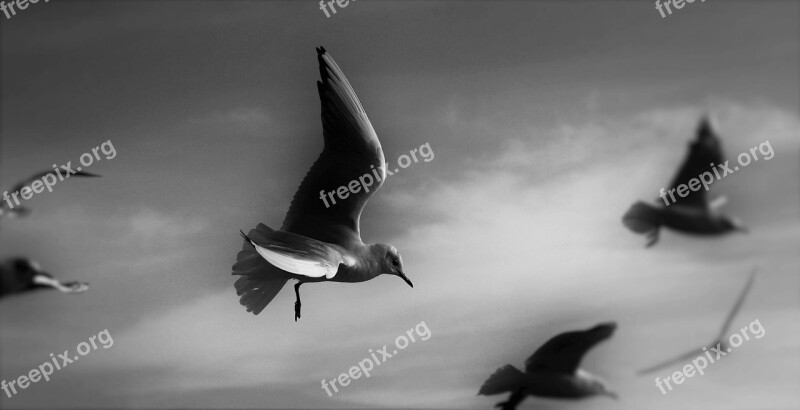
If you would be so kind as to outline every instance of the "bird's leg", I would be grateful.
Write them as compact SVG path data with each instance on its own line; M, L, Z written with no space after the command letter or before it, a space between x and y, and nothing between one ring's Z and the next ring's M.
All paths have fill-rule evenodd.
M296 293L295 312L295 321L297 321L297 319L301 317L301 302L299 293L299 289L300 285L304 282L299 282L294 285L295 293Z
M657 243L659 239L659 229L655 229L650 231L646 234L648 239L648 243L646 245L647 248L651 247Z

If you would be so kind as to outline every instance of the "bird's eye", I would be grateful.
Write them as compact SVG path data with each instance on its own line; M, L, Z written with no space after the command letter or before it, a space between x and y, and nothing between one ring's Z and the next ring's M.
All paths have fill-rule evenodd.
M396 259L395 258L392 262L394 266L398 266L399 265L399 261Z

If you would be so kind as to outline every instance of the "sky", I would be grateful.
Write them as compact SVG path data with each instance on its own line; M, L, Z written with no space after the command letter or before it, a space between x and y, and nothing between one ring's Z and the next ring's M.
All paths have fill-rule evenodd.
M82 296L40 292L0 299L0 378L10 381L106 329L114 341L9 398L0 393L1 408L490 408L504 396L475 396L484 380L506 362L520 367L535 349L556 334L614 320L619 326L613 337L588 353L581 366L606 380L621 400L599 397L576 402L530 398L519 408L567 409L788 409L800 404L800 254L796 251L800 232L800 4L790 1L712 1L691 3L663 19L649 1L354 1L329 18L310 1L191 1L39 2L0 22L0 185L4 191L31 174L71 161L110 140L118 155L100 159L86 169L103 178L67 180L25 202L34 212L26 219L2 220L0 258L22 255L34 259L59 278L90 282L92 288ZM388 163L428 142L435 156L393 174L368 204L360 222L365 243L388 242L398 247L414 289L388 275L360 284L308 284L303 287L303 317L294 323L292 290L287 286L258 317L246 312L235 293L230 269L242 244L239 234L262 222L278 229L294 192L322 147L316 46L325 46L349 78L381 141ZM637 199L655 203L681 162L701 115L713 114L729 160L768 140L775 157L754 162L717 183L711 193L729 197L723 211L742 219L751 232L710 239L664 232L654 249L622 225L621 216ZM766 333L665 395L636 370L710 343L754 267L759 274L733 329L759 319ZM423 321L431 333L329 398L319 382L338 376Z

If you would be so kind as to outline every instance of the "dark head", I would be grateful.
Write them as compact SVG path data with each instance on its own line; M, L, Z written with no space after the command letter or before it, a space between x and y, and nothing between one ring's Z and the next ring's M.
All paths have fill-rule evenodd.
M373 246L377 249L381 258L380 274L388 274L397 276L404 280L409 286L413 287L412 283L408 278L403 271L403 265L402 258L397 250L394 246L387 244L377 244Z

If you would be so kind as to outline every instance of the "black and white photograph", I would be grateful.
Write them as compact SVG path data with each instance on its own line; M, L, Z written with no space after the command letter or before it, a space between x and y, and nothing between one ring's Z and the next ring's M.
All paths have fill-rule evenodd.
M800 0L0 0L0 409L261 409L792 410L800 407Z

